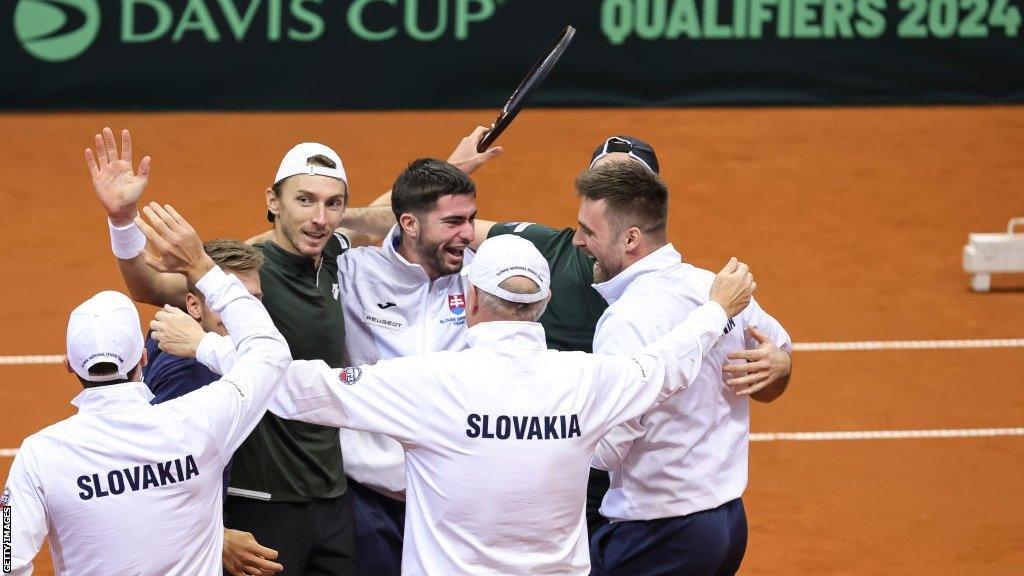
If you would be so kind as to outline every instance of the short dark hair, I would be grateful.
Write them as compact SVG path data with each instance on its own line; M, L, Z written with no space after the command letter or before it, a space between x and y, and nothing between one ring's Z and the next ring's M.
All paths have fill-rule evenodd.
M307 158L307 166L318 166L332 169L336 169L337 167L336 163L325 155L319 154ZM273 184L271 188L276 196L280 197L281 190L283 183L289 179L285 178L280 181ZM269 222L273 223L276 218L274 214L268 210L267 214L267 218Z
M262 253L256 248L237 240L225 239L215 239L204 243L204 250L216 264L227 272L259 270L263 263L264 258ZM202 299L202 295L193 283L188 282L187 287L188 292L193 294Z
M622 230L634 226L648 233L664 231L667 223L668 203L668 190L664 180L637 162L614 162L592 169L584 170L576 179L576 188L579 196L592 200L604 200L609 217L618 223Z
M475 183L464 173L449 163L431 158L422 158L413 161L397 178L392 188L391 204L396 219L400 219L401 215L407 213L419 214L432 208L441 196L452 195L476 195Z

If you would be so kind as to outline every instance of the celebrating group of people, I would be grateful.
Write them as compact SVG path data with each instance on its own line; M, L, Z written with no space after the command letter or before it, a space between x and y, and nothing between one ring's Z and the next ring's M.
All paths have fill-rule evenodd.
M486 129L481 126L461 141L447 161L425 158L410 162L389 191L364 208L348 208L348 176L339 154L324 144L302 143L287 151L264 197L272 231L245 241L207 241L171 206L152 202L138 209L151 170L148 156L135 168L130 133L104 129L85 154L96 193L108 216L112 249L132 299L161 306L144 338L133 301L119 292L102 292L74 308L67 327L67 365L82 384L77 414L27 438L15 458L3 497L12 515L12 572L26 575L46 537L57 574L286 574L379 576L488 574L727 575L739 570L748 532L742 498L747 481L749 398L770 403L787 388L791 365L789 335L751 296L756 287L748 267L733 257L717 274L688 265L667 237L668 193L653 147L635 138L617 135L603 140L574 184L580 203L577 227L558 229L531 222L493 222L478 218L472 173L503 150L475 151Z

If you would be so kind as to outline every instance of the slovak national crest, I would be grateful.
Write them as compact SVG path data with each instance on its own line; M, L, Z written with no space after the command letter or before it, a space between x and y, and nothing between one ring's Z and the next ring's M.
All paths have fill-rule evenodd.
M448 305L451 312L456 315L461 315L465 310L466 301L465 300L464 294L458 293L460 294L448 294Z

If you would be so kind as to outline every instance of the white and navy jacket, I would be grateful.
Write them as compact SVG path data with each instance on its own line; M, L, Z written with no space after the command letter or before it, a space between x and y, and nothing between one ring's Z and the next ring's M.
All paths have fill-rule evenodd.
M408 262L397 250L401 230L395 225L380 247L361 247L348 250L338 257L338 277L341 305L345 315L346 346L350 365L372 364L382 360L446 350L463 350L467 345L465 324L466 282L460 274L446 275L432 281L420 265ZM357 430L340 431L345 474L360 483L394 499L403 499L406 486L405 454L399 443L384 435ZM230 337L206 334L197 349L197 360L218 373L233 362L234 350ZM472 262L473 252L466 250L463 265ZM417 386L417 378L399 384Z
M237 363L222 379L193 392L158 405L148 403L153 397L144 383L135 382L84 389L73 401L79 413L30 436L24 441L11 468L3 503L11 514L13 575L32 574L32 561L47 536L56 575L156 574L189 576L222 574L222 470L235 450L259 422L291 359L288 347L260 302L249 294L239 280L215 267L196 284L238 342Z
M421 266L409 262L397 251L401 230L395 225L379 248L367 247L352 249L339 257L338 274L346 326L346 345L351 365L373 364L379 361L446 350L461 350L467 347L465 323L466 285L464 277L456 273L431 280ZM362 484L394 498L403 498L406 486L405 455L399 443L385 435L342 429L341 440L346 475ZM469 265L473 257L472 252L466 249L463 266ZM399 383L409 386L419 386L418 378Z
M598 442L615 426L638 416L696 378L703 355L720 337L728 319L720 305L709 302L664 339L632 355L612 356L547 350L543 328L535 322L485 322L467 329L471 348L458 352L438 352L338 370L318 361L294 361L270 410L285 418L367 431L392 437L406 450L408 487L402 572L408 576L444 574L537 574L588 575L589 557L584 505L590 462Z
M720 341L706 354L698 376L686 391L676 395L643 416L616 429L599 444L593 466L610 471L611 486L602 503L600 514L612 520L646 520L679 516L715 508L742 495L747 483L749 423L749 402L747 396L738 396L724 385L722 369L729 353L758 345L745 334L745 328L752 325L769 336L776 345L789 353L791 346L790 338L781 325L752 300L745 310L730 320ZM598 322L594 343L595 353L634 353L669 332L679 322L708 301L715 274L682 262L680 255L670 243L638 261L607 282L593 285L611 305Z

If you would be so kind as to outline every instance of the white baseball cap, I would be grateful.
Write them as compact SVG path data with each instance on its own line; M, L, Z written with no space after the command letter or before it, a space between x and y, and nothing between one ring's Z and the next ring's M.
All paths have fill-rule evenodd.
M133 302L124 294L114 291L103 291L82 303L71 312L67 329L67 356L71 368L84 380L98 382L127 379L133 368L140 362L144 346L139 314ZM117 370L115 374L97 376L89 374L89 368L103 362L116 364Z
M296 145L288 151L282 160L275 177L274 183L276 184L289 177L301 174L318 175L326 176L338 179L348 185L347 176L342 161L336 152L323 144L306 142ZM325 156L335 163L336 168L331 168L309 164L309 158L319 155Z
M532 243L518 236L508 234L493 237L484 241L476 252L471 263L463 267L461 274L479 289L507 301L521 303L534 303L547 298L550 292L550 272L548 263ZM500 288L499 284L514 276L523 276L535 282L540 288L537 292L529 294L518 294Z

